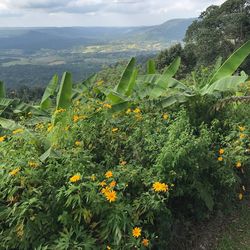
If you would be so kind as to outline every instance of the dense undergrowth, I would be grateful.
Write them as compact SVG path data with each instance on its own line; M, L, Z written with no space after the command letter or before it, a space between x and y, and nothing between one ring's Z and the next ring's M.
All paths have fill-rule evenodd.
M1 103L7 103L2 114L0 135L0 235L1 249L153 249L169 249L181 229L175 226L180 224L185 229L193 220L201 221L243 199L245 194L249 166L250 128L249 112L250 108L248 103L229 103L223 107L223 99L235 96L249 96L249 83L244 73L239 76L230 76L235 70L224 73L227 63L220 67L205 86L187 86L171 78L178 68L179 58L166 71L163 76L155 73L152 61L148 65L148 75L138 77L132 60L129 64L115 90L108 91L101 88L102 82L92 79L97 88L85 82L80 92L79 86L73 93L69 74L64 75L56 100L56 107L49 101L55 91L54 80L50 83L39 108L3 98Z

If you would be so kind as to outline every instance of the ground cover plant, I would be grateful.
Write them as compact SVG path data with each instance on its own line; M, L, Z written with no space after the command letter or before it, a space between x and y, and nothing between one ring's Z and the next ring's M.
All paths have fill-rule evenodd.
M194 85L177 81L174 77L180 65L180 58L176 58L162 74L158 73L152 60L148 62L146 74L141 75L135 64L134 58L129 62L115 88L108 87L96 74L80 84L73 85L70 73L65 72L59 85L58 76L54 76L45 91L41 102L36 105L27 104L17 99L9 99L5 97L4 85L0 83L0 160L0 240L2 249L171 249L171 242L178 237L180 231L192 221L207 219L214 213L225 210L227 206L244 199L248 176L250 138L249 101L250 83L245 72L235 73L250 52L250 41L234 52L223 64L218 61L208 78Z

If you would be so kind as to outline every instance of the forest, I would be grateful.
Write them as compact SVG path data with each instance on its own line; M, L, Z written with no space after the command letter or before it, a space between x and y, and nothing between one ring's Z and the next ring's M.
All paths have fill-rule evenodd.
M81 81L74 82L72 73L66 71L61 75L55 74L44 89L21 89L15 92L9 92L4 83L0 83L0 249L72 250L113 249L117 250L142 249L164 250L169 249L249 249L249 219L250 134L250 3L246 0L227 0L220 6L209 6L188 28L183 42L161 51L158 55L136 57L111 65ZM201 246L200 225L206 225L220 217L226 218L233 211L247 211L241 219L245 230L239 230L235 240L218 242L218 235L208 239L209 243Z

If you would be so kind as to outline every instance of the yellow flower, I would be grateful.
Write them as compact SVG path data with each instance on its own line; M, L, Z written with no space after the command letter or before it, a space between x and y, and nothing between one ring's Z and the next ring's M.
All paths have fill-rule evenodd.
M112 188L116 186L116 181L112 181L110 184L110 188L111 186Z
M15 176L20 170L20 168L17 168L13 170L8 173L12 176Z
M51 132L54 127L53 124L49 123L48 126L47 131L50 132Z
M136 108L133 112L137 114L141 113L141 110L138 108Z
M28 165L33 168L35 168L39 166L39 164L35 162L31 161L27 163L29 164Z
M237 162L236 164L236 168L241 168L242 165L241 162Z
M106 178L111 178L113 175L112 171L107 171L105 174Z
M166 120L170 117L169 116L168 114L163 114L163 119Z
M223 161L223 157L221 155L219 158L218 156L218 161L221 161L219 162Z
M101 193L105 195L109 192L110 192L110 188L108 186L106 187L101 189Z
M95 174L91 175L91 180L94 181L96 180L96 176L94 175Z
M73 118L73 120L75 123L79 121L80 117L78 115L74 115Z
M159 192L167 192L169 189L168 185L164 183L156 182L153 184L153 187L154 191Z
M130 109L131 108L127 109L126 114L129 114L133 111Z
M121 161L119 164L119 165L124 166L128 163L125 161Z
M140 121L141 119L142 121L142 115L139 113L135 115L136 120Z
M149 240L144 238L142 241L143 246L148 247L149 245Z
M67 126L66 126L64 130L67 131L71 128L70 127L69 125Z
M0 142L3 142L6 138L6 136L2 136L1 138L0 136Z
M70 178L70 182L74 183L80 180L81 179L81 175L80 174L76 174L74 175Z
M243 194L241 192L239 195L239 200L242 200L243 198Z
M103 187L107 185L105 181L103 181L98 184L102 187Z
M44 124L43 123L39 123L35 125L35 129L39 130L37 129L43 129L44 128Z
M169 189L168 185L164 183L156 182L153 184L153 190L156 192L167 192Z
M137 227L135 227L135 229L134 227L132 231L133 237L137 238L141 236L141 228Z
M20 128L21 129L17 129L12 132L14 135L20 133L22 133L24 130Z
M55 110L54 114L56 115L57 114L62 113L66 111L66 109L59 109Z
M120 129L116 128L112 128L112 132L114 133L118 131Z
M240 139L244 139L246 136L246 135L241 133L240 135Z
M108 104L103 104L103 108L110 109L112 108L112 105Z
M117 196L116 191L112 190L114 191L109 191L104 194L106 198L109 202L114 202L117 198Z
M243 126L239 126L239 130L242 132L246 130L247 129Z
M224 149L219 149L219 153L220 155L224 154L225 150L224 152Z
M75 144L75 146L80 146L81 144L81 142L80 141L76 141Z

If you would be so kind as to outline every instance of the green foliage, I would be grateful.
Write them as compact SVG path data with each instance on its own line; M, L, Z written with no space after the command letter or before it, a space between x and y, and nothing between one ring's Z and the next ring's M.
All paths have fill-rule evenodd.
M71 74L65 72L58 91L56 91L57 76L53 78L45 92L41 103L47 112L41 111L40 107L29 105L17 100L0 98L1 112L0 127L0 156L1 160L0 173L0 242L3 249L108 249L168 249L175 234L175 223L182 223L209 218L211 214L225 207L243 196L243 183L246 177L244 173L249 163L249 155L245 153L249 148L249 132L250 124L247 115L250 109L244 107L244 116L242 112L242 105L230 105L224 112L216 113L210 109L225 96L239 95L244 96L249 94L246 74L223 77L209 85L210 78L220 66L219 62L206 78L193 85L183 83L173 78L180 66L180 59L178 56L162 74L139 75L133 57L127 65L114 90L95 75L73 88ZM148 62L151 68L148 73L153 73L152 62ZM226 62L222 68L228 67Z
M62 77L61 83L60 86L57 97L56 108L58 109L62 108L65 109L69 108L71 104L72 92L72 83L71 74L67 72L65 72Z

